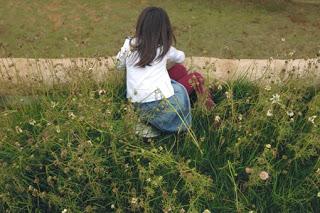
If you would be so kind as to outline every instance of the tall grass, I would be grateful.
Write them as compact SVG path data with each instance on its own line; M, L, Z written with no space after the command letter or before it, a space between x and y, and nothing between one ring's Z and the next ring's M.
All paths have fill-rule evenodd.
M125 100L125 88L121 74L114 72L105 82L96 83L88 78L78 78L64 86L34 91L32 101L23 103L18 102L2 103L0 110L0 212L201 212L208 210L215 212L317 212L320 207L320 164L319 160L320 142L320 91L305 79L289 81L286 85L271 85L263 86L242 80L222 84L214 82L214 98L217 103L216 108L210 111L204 110L200 104L195 104L193 111L193 124L192 128L201 151L195 146L194 139L188 133L179 135L165 135L147 142L135 135L134 127L138 120L132 105Z

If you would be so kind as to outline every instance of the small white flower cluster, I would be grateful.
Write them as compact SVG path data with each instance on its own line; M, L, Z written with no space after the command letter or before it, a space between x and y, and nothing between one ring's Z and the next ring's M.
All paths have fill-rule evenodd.
M272 98L270 98L270 101L272 101L272 104L279 104L281 100L280 97L280 95L279 94L276 94L272 95Z
M272 110L270 108L267 112L267 116L270 117L274 116L273 115Z
M215 116L214 120L216 121L214 122L220 122L221 120L220 116L216 115L218 116Z
M315 123L315 119L318 117L315 115L308 118L308 120L309 122L316 126Z

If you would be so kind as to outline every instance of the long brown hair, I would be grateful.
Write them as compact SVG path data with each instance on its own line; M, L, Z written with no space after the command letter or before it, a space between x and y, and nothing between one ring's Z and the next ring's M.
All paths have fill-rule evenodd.
M164 9L157 7L146 7L142 12L139 17L136 25L135 40L134 44L132 45L134 50L137 51L139 58L139 62L136 63L136 66L143 67L150 65L151 62L155 60L161 60L166 54L169 50L172 44L176 42L168 15ZM156 59L157 51L157 47L161 47L161 51L158 57Z

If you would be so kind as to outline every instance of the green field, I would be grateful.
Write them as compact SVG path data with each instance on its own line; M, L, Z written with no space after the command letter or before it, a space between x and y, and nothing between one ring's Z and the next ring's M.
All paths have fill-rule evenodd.
M144 0L93 0L89 1L79 0L64 1L60 0L51 1L47 0L0 0L0 57L76 57L81 56L90 57L115 55L127 35L133 35L134 27L138 15L143 8L150 5L161 6L167 10L172 21L178 41L177 46L183 50L190 56L209 56L227 58L261 58L314 57L320 50L319 36L320 32L320 4L280 3L285 0L274 0L270 1L256 0L249 1L239 0L179 0L150 1Z

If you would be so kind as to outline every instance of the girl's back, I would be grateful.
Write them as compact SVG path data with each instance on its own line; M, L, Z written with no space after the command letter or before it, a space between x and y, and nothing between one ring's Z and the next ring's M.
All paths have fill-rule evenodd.
M127 38L125 41L123 46L117 56L120 62L119 66L125 67L127 71L127 97L133 102L149 102L171 97L174 93L170 78L168 72L166 68L167 60L173 61L176 63L182 63L185 58L184 52L177 50L171 46L169 50L163 57L164 58L159 58L163 50L163 47L158 47L156 53L155 59L148 65L144 67L140 67L135 65L141 60L137 51L133 50L132 46L136 45L135 44L135 39Z

